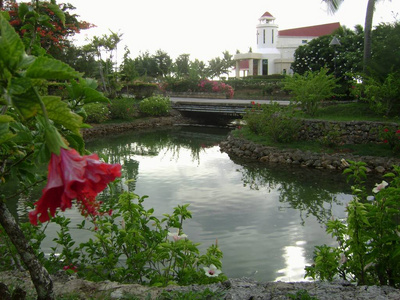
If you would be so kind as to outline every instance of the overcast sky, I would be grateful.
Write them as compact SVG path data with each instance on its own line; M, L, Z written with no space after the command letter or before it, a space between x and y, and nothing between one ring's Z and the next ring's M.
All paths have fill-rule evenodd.
M212 0L193 1L189 0L115 0L111 1L101 0L65 0L78 8L74 11L81 19L97 25L97 28L84 31L80 34L79 43L86 37L98 36L109 34L109 30L123 34L119 48L123 49L126 44L131 52L131 57L135 58L141 52L149 51L152 55L159 49L165 51L174 59L181 54L190 54L190 60L199 59L205 62L213 58L222 56L222 52L226 50L233 54L238 50L243 53L248 51L249 47L255 48L256 27L259 18L264 12L268 11L276 18L275 23L279 25L280 30L335 22L339 22L343 25L352 29L358 24L364 25L367 0L345 0L338 12L333 15L328 13L326 5L320 0ZM400 19L400 4L398 0L383 0L378 2L374 18L374 25L384 22L393 22Z

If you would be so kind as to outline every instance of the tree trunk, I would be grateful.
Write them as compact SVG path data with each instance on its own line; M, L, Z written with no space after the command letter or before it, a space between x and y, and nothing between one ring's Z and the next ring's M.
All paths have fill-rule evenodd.
M376 0L368 0L365 23L364 34L364 48L363 65L363 69L364 73L368 73L369 70L368 70L370 62L372 56L371 49L372 39L371 41L372 26L373 16L375 8L375 4Z
M8 209L5 203L0 201L0 223L17 250L29 272L38 296L37 300L51 300L55 299L53 288L53 283L48 272L40 263L35 254L33 249L26 239L21 229L13 216Z

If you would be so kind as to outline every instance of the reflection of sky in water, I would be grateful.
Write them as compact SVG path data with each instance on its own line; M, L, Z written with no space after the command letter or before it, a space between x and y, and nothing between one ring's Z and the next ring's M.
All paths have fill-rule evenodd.
M243 183L244 167L231 161L227 154L221 153L218 146L202 148L195 160L192 155L193 151L185 147L179 147L179 153L162 148L152 156L133 153L128 154L129 159L137 161L139 167L135 193L141 196L148 195L144 203L146 208L155 207L155 216L160 216L164 213L172 213L174 207L188 203L194 219L184 222L184 231L193 241L203 243L199 248L203 251L217 239L220 247L224 254L223 271L229 277L253 276L259 281L296 281L303 280L304 266L311 263L314 246L324 244L334 244L332 238L325 233L324 226L311 214L302 214L298 209L293 209L290 203L283 202L280 198L280 189L282 182L267 186L259 184L257 189L253 189ZM344 218L344 208L334 203L326 203L323 207L331 209L336 217ZM82 218L72 210L66 213L80 224ZM336 193L339 202L348 202L349 195ZM320 182L310 182L309 186L320 185ZM84 236L78 236L77 241L84 240ZM302 176L294 173L288 176ZM328 177L320 180L330 181Z
M298 210L291 209L289 205L279 202L279 185L276 189L264 188L254 190L244 187L242 181L241 166L234 164L225 153L220 153L218 146L207 149L200 154L200 164L192 160L189 149L180 149L178 161L167 154L151 157L133 157L139 162L139 173L136 185L136 194L150 196L145 202L146 208L154 207L157 215L172 211L175 206L190 203L189 209L193 212L193 219L184 226L185 232L192 240L201 242L204 249L218 239L218 243L224 254L224 272L232 277L250 276L255 273L257 279L267 281L278 280L303 280L304 266L311 261L313 246L323 243L332 243L331 238L327 237L322 226L311 215L302 227ZM333 205L333 209L338 213L342 213L343 208Z

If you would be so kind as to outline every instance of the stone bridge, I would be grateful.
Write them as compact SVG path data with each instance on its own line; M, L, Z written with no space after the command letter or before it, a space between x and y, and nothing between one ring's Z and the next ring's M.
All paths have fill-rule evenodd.
M246 109L251 108L255 103L266 104L270 104L271 101L279 103L281 105L288 105L290 101L284 100L253 100L231 99L215 99L193 98L185 98L171 97L172 108L184 113L191 114L207 114L209 115L214 114L223 115L227 117L235 118L239 118L245 113Z

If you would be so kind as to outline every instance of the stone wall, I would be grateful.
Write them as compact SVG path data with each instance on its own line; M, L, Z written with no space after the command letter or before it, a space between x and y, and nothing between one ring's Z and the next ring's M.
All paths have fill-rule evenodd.
M319 169L337 170L340 171L345 169L348 165L346 161L350 160L355 161L361 161L365 162L369 173L374 173L378 175L381 175L391 171L393 165L400 165L400 158L388 158L368 156L363 156L353 155L349 153L337 153L331 154L319 153L315 153L308 151L304 152L297 149L287 149L283 150L271 147L260 145L244 139L236 138L231 135L229 135L226 141L220 143L220 147L221 151L239 157L257 160L267 163L273 163L297 165L303 167L307 167Z
M323 139L330 140L337 144L343 143L344 144L356 144L377 143L382 142L380 135L384 128L387 128L392 131L395 131L400 128L399 124L393 123L358 121L341 122L335 121L307 120L302 120L300 134L299 138L302 140L319 140Z
M218 92L213 93L209 92L173 92L167 91L165 94L165 96L171 97L188 98L198 98L217 99L226 99L226 93L222 92Z

